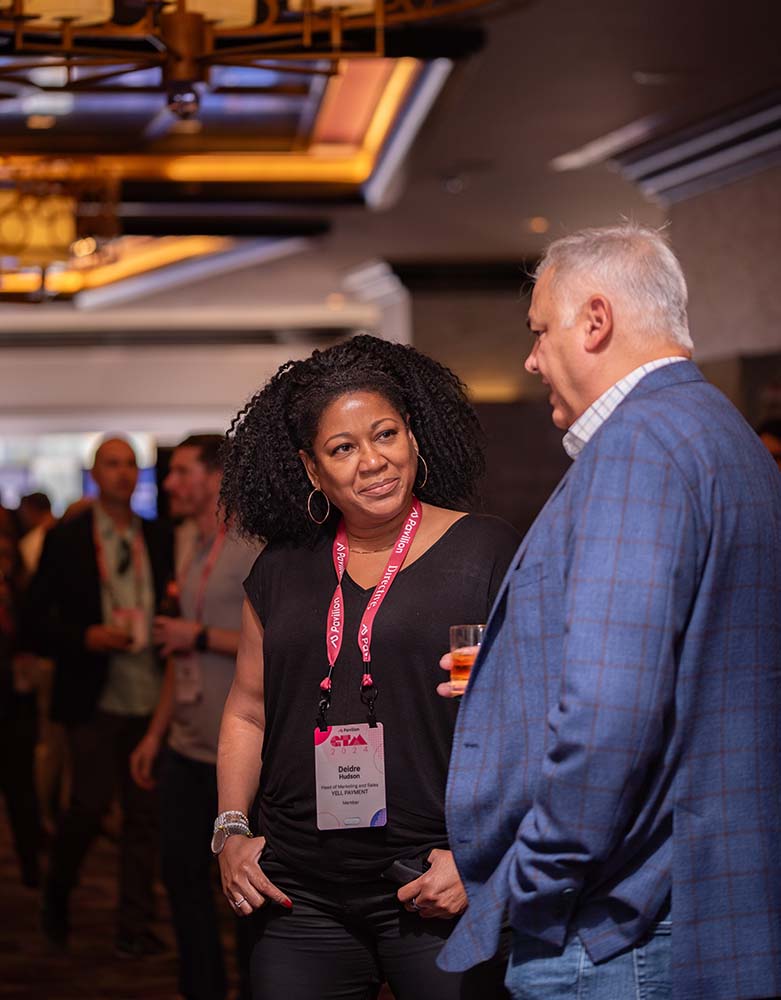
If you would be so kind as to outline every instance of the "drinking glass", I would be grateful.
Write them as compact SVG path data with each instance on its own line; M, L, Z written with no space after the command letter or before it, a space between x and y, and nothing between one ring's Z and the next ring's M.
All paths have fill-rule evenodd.
M457 695L462 695L466 689L473 664L484 635L485 624L468 624L450 626L450 647L452 660L451 679L452 692Z

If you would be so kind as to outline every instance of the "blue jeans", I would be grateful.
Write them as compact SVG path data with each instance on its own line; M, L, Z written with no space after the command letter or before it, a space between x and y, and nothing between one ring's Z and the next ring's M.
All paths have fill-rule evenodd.
M663 921L655 926L652 933L636 947L613 958L594 965L576 933L571 935L562 952L536 939L515 934L505 982L513 1000L671 1000L671 922Z

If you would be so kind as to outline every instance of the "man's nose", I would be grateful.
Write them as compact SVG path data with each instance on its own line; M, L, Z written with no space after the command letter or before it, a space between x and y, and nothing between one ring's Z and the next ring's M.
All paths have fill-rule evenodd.
M537 356L538 341L535 341L524 363L524 367L527 372L531 374L537 374L539 370L537 365L536 354Z

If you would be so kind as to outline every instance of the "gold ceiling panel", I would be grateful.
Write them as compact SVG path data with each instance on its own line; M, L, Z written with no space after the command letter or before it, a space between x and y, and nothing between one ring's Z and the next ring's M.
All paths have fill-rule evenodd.
M348 60L341 64L339 74L329 79L308 148L300 151L266 153L230 152L207 152L177 155L152 153L79 155L44 157L37 155L13 155L0 157L0 182L10 182L21 176L53 181L74 179L97 172L117 180L169 181L182 183L205 182L230 182L361 186L371 176L385 142L422 70L422 62L405 57L397 60L379 59L354 63Z

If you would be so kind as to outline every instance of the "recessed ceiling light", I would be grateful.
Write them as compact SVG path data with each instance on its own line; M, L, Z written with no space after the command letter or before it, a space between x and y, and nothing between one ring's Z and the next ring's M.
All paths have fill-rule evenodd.
M43 130L52 128L56 123L56 116L50 115L32 114L26 120L26 125L28 129L37 130Z
M550 226L549 220L545 217L541 216L535 216L528 219L526 224L529 231L536 234L543 234L547 232Z

